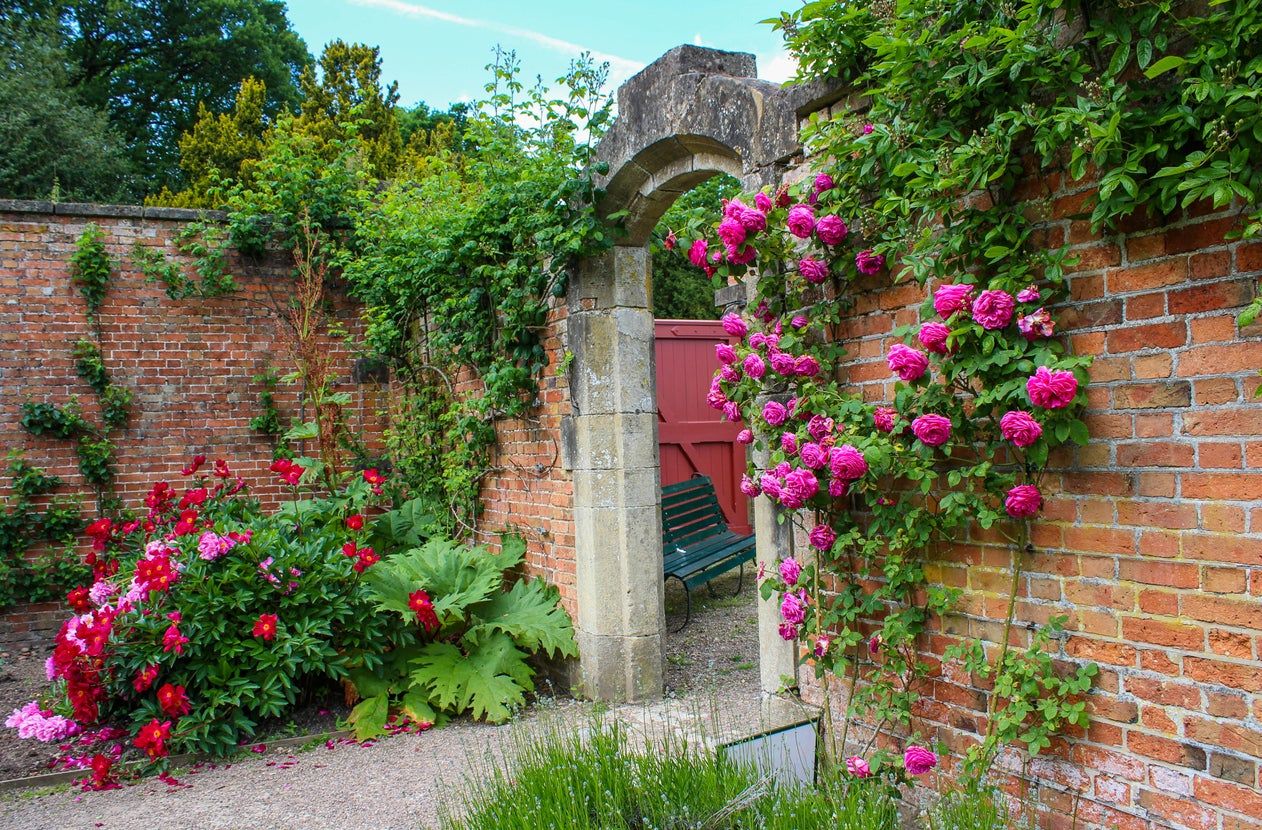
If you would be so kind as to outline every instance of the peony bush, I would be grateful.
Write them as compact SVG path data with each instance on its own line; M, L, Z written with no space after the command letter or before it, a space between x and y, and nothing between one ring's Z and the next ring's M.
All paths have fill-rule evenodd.
M374 469L347 475L334 493L323 492L314 485L316 461L281 459L271 467L294 496L274 512L263 511L225 461L197 456L184 470L183 488L159 480L145 497L145 515L125 521L101 517L87 528L94 582L71 590L67 599L74 613L62 626L45 669L51 684L48 695L15 711L6 722L20 737L62 743L62 766L90 770L89 786L100 788L116 783L113 764L127 753L158 763L174 752L229 754L256 736L262 723L335 692L373 700L373 714L366 718L362 703L351 715L362 737L384 733L387 719L427 728L442 716L472 710L476 716L503 718L531 686L524 658L538 649L573 653L572 629L553 592L538 582L512 581L506 572L522 561L514 548L469 579L469 560L492 561L494 555L430 537L433 522L416 501L398 504L386 477ZM371 681L436 649L451 661L490 666L494 678L507 666L513 683L481 686L476 708L437 679L402 701ZM406 620L391 612L393 591L403 591ZM499 661L478 660L481 648L494 649ZM476 601L480 624L473 626L469 606ZM464 685L476 685L482 676L470 670ZM427 568L405 566L420 556Z

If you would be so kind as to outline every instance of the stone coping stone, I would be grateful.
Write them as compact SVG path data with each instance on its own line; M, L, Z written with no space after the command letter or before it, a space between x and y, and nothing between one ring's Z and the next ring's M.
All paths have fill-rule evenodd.
M227 217L224 211L151 206L64 202L55 203L51 201L0 199L0 213L18 213L86 217L98 217L193 221L201 219L221 221Z

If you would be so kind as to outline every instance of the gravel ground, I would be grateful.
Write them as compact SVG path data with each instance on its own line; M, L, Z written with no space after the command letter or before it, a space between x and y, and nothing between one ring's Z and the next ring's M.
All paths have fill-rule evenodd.
M24 705L42 693L48 685L45 677L44 654L23 653L14 655L0 662L0 781L46 771L56 757L56 745L46 745L35 741L19 739L15 730L3 726L3 722L13 710Z
M0 830L271 830L414 830L437 827L440 808L457 809L462 782L487 764L500 765L504 744L513 732L540 723L582 725L595 711L588 705L563 700L533 707L515 727L460 722L421 734L404 734L366 745L336 744L298 752L275 750L234 763L175 773L184 786L174 787L154 779L116 791L90 792L62 789L49 793L26 791L0 794ZM759 718L755 593L748 575L739 597L731 597L738 581L734 574L716 582L714 599L704 588L694 593L693 619L683 631L667 638L667 701L660 704L618 707L610 712L649 739L663 730L712 736L745 730ZM667 589L668 627L681 622L682 591Z

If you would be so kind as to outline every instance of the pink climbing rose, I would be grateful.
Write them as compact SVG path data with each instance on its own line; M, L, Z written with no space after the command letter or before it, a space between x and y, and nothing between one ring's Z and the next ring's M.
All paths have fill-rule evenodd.
M827 279L828 273L828 264L822 261L811 257L807 257L800 260L798 264L798 268L799 272L806 281L812 284L818 284L822 283Z
M889 433L893 431L897 412L895 409L888 407L877 407L874 411L873 416L874 424L877 429L882 432Z
M748 331L748 327L738 314L729 312L721 318L722 325L726 333L733 337L744 338Z
M827 451L819 443L813 442L808 442L802 446L800 454L801 460L808 468L815 469L820 469L827 463L828 457Z
M776 352L771 357L771 367L778 373L786 376L790 376L796 373L796 361L794 357L784 352Z
M903 344L899 343L891 346L887 358L888 367L904 381L911 382L921 378L926 372L928 365L928 360L925 354Z
M766 217L766 213L760 208L751 208L743 205L741 210L736 217L747 232L751 234L760 232L765 230L767 224Z
M739 486L740 491L749 498L753 498L760 494L760 489L755 481L747 474L742 476Z
M818 194L830 190L834 188L834 182L831 176L822 172L814 178L813 187L813 191Z
M827 436L831 434L834 428L834 419L814 414L809 420L807 428L810 435L817 441L823 441Z
M950 334L950 328L943 323L935 322L928 322L923 325L918 333L918 339L928 352L939 354L944 354L948 353L947 340Z
M790 509L799 509L804 506L807 501L818 493L819 487L818 479L810 469L797 468L785 475L780 497L781 504Z
M861 451L849 444L845 444L839 447L835 447L830 451L829 462L830 471L833 477L845 481L854 481L864 476L868 471L868 464Z
M708 244L706 240L699 238L692 243L689 250L688 256L693 265L700 267L706 266L708 253Z
M720 343L715 345L715 352L716 358L721 364L728 365L734 363L737 359L737 355L735 350L730 344L724 343Z
M937 765L938 761L937 755L927 748L915 745L907 746L904 755L904 767L908 774L918 776L927 773Z
M990 330L1002 329L1010 323L1015 309L1015 301L1011 294L1001 290L987 290L978 295L972 304L972 318L985 329Z
M855 259L856 267L859 272L866 275L872 275L877 273L885 266L885 259L884 255L876 253L870 249L866 249L857 253Z
M946 443L951 438L952 425L950 419L940 415L931 413L919 416L912 421L912 431L921 442L928 446L937 447Z
M847 772L851 775L857 778L864 779L872 776L872 772L870 766L867 761L858 756L851 756L845 760Z
M809 205L797 204L789 210L786 222L787 228L793 236L803 239L809 238L815 230L815 219L813 210Z
M782 578L788 586L794 586L800 577L801 571L801 566L794 558L788 558L781 561L779 565L779 571Z
M783 451L789 455L793 455L797 453L798 448L796 434L787 432L781 435L781 446Z
M775 427L780 426L786 421L788 414L784 405L774 401L769 401L764 405L762 415L764 421L769 425Z
M1027 484L1025 485L1018 485L1009 490L1005 502L1005 508L1007 513L1015 518L1030 518L1036 516L1042 505L1042 495L1036 486Z
M1030 303L1038 301L1041 297L1041 292L1035 285L1031 285L1022 290L1016 295L1016 299L1020 302L1025 303Z
M835 531L828 525L824 524L817 524L809 533L808 538L811 545L822 552L826 552L830 550L836 541L837 535Z
M966 284L945 284L938 287L934 294L933 304L936 311L943 320L947 319L955 313L968 307L974 286Z
M751 430L746 428L740 431L737 436L737 442L744 445L752 444L754 440L754 436Z
M1004 438L1020 448L1026 448L1038 441L1042 434L1042 428L1038 421L1029 413L1021 410L1014 410L1004 414L1000 421L1000 429Z
M1055 323L1050 314L1044 308L1040 308L1028 315L1019 315L1017 319L1018 329L1026 339L1032 341L1041 337L1046 338L1053 336L1055 329Z
M1042 365L1027 381L1027 390L1032 404L1047 409L1060 409L1069 405L1075 397L1078 386L1078 381L1072 372L1064 370L1052 370Z
M747 230L740 220L734 217L727 217L720 222L717 229L717 234L729 249L733 249L745 242L747 235Z
M765 361L756 353L750 353L746 357L742 364L742 368L747 376L756 380L761 378L765 375L766 369Z
M821 367L817 359L811 355L802 355L795 359L794 371L798 376L807 377L816 377L820 372Z
M764 213L764 214L770 212L773 208L773 203L770 197L766 193L760 192L755 195L754 200L756 208Z
M807 607L806 592L800 589L797 593L786 593L783 598L780 611L782 617L785 622L795 625L802 623L805 618Z
M786 641L791 641L795 639L797 635L797 629L795 625L787 622L782 622L778 628L778 632L782 639Z
M815 230L821 242L829 246L839 245L848 235L848 228L846 224L839 216L829 214L819 218L815 226Z

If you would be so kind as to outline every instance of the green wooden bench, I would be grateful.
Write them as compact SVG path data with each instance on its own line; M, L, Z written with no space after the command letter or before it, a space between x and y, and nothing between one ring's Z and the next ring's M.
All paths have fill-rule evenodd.
M741 574L736 593L743 587L744 564L755 559L755 536L732 533L724 519L712 481L709 477L697 475L691 479L662 488L662 514L664 579L677 579L684 586L686 601L685 621L676 631L686 626L691 616L691 590L734 568L741 568Z

